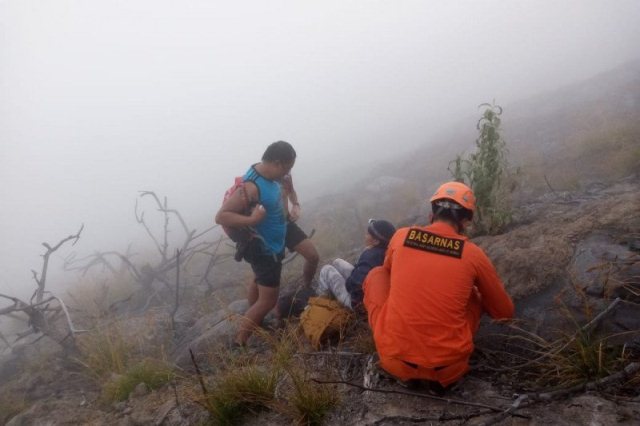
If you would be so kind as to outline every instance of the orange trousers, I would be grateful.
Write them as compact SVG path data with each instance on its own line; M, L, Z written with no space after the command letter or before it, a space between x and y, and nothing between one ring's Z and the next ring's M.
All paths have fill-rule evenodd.
M402 380L417 379L435 381L446 387L461 379L469 370L469 356L447 366L435 369L407 363L400 358L387 356L378 349L378 354L380 358L380 366L390 374ZM374 334L374 341L376 340L375 327L380 311L388 299L390 286L390 278L389 271L383 267L376 267L370 271L365 281L364 296L364 305L367 311L369 324ZM482 313L480 296L475 290L469 302L468 323L473 335L477 331Z

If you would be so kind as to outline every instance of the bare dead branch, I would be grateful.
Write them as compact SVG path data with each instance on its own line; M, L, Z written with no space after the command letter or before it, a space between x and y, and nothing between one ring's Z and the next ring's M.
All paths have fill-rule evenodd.
M594 318L591 321L581 328L580 332L583 333L587 332L594 327L608 314L621 302L621 299L618 297L603 311Z
M172 329L175 335L176 330L175 325L175 315L178 309L179 305L179 300L180 278L180 254L181 254L180 250L176 250L176 261L177 265L176 270L175 296L175 301L174 308L171 315L171 323Z
M53 299L57 300L65 314L70 332L72 333L72 338L74 334L87 332L90 330L86 330L76 329L73 324L70 315L66 306L64 302L58 297L49 292L47 292L47 293L51 294Z
M529 395L523 394L518 396L511 406L503 412L484 423L483 422L483 426L489 426L493 425L502 421L513 414L528 397Z
M36 299L37 303L42 301L43 295L45 290L46 278L48 267L49 258L52 253L56 251L65 243L69 241L73 240L72 246L76 244L80 237L81 233L84 228L84 224L82 224L80 228L76 234L67 237L59 241L55 246L51 247L47 242L41 243L47 250L43 256L44 260L43 261L42 269L39 279L36 272L32 270L34 278L38 286Z
M27 306L29 305L19 299L14 297L2 294L0 294L0 297L3 298L13 301L13 305L0 309L0 315L7 315L14 312L18 311L22 307Z
M198 377L201 388L205 397L208 395L208 391L206 387L199 367L195 359L195 357L191 348L189 348L189 351L191 359L196 371L197 377Z
M2 333L1 331L0 334L0 340L1 340L5 343L8 348L12 348L12 346L8 340L5 337Z
M138 200L136 200L134 208L134 212L137 223L141 224L153 242L161 256L163 255L163 251L162 247L154 235L151 231L144 219L144 212L138 215ZM155 198L155 194L154 195Z
M198 234L194 235L192 239L196 239L204 235L214 229L220 226L221 225L216 224L206 229Z

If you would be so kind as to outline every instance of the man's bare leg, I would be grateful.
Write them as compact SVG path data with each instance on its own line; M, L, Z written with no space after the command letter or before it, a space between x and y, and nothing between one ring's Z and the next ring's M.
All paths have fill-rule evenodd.
M294 251L300 254L305 259L305 263L303 267L303 276L304 284L308 287L310 286L315 275L318 266L319 260L319 255L316 249L311 240L307 238L302 241L294 247Z
M256 280L252 280L247 287L247 292L248 306L250 307L254 305L258 299L259 294L258 293L258 286L255 281Z
M274 308L277 302L279 291L279 287L268 287L260 285L256 285L258 293L257 301L248 309L241 321L240 325L240 329L236 337L235 342L240 345L245 345L248 339L255 328L259 326L270 310Z

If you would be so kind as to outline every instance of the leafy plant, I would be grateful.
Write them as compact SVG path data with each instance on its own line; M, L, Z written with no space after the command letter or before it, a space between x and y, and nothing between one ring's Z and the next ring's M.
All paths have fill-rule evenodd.
M498 105L485 103L478 106L485 109L476 126L479 132L479 136L476 140L476 150L465 158L460 154L449 165L449 170L455 180L468 184L473 190L476 196L476 202L477 208L474 221L477 233L497 233L511 221L511 212L507 194L508 164L506 143L502 138L500 132L502 108Z

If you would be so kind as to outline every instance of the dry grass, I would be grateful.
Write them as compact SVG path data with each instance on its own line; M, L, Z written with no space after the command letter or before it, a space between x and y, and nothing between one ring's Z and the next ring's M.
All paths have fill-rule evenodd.
M319 369L310 367L303 357L298 357L298 353L306 350L306 343L299 334L297 324L291 324L272 335L263 331L256 334L262 340L264 352L256 354L251 351L218 349L212 356L217 368L213 377L209 378L207 388L209 393L196 399L209 411L213 423L222 425L237 424L247 415L258 415L259 412L267 410L283 416L283 423L312 424L320 424L327 412L339 402L334 391L315 385L310 379L312 375L323 374Z
M561 300L559 309L564 316L564 329L556 332L551 339L527 330L516 323L508 325L512 333L507 336L501 334L498 338L505 342L505 351L488 351L495 356L493 363L500 366L496 370L511 372L515 377L515 381L525 388L567 388L606 377L623 369L629 362L634 361L624 345L612 343L622 337L640 333L640 329L618 334L601 330L591 321L601 312L595 312L587 298L582 297L582 314L586 319L586 323L580 323L573 312ZM579 290L578 295L585 295Z
M298 370L290 369L288 370L292 385L287 399L288 407L285 411L289 412L294 421L299 424L310 425L320 425L329 411L339 403L339 396L335 389L313 383L307 370Z
M78 336L77 342L81 353L81 357L78 361L86 368L93 377L100 378L107 376L113 373L120 374L124 373L129 361L132 357L132 352L134 347L134 343L126 340L122 328L122 324L116 322L111 324L99 327L86 334Z
M13 393L7 392L3 392L0 396L0 424L4 424L10 420L13 417L28 408L28 406L25 400L24 396Z

